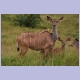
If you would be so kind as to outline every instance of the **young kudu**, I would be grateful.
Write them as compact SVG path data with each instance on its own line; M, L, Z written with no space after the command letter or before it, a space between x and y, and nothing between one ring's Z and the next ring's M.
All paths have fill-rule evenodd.
M56 48L52 50L52 53L58 53L66 51L65 50L66 42L71 40L71 38L67 38L66 40L62 40L59 36L58 39L62 44L63 45L59 48Z
M18 52L21 47L21 51L19 55L19 58L23 58L22 57L28 50L28 48L38 51L41 51L42 55L44 52L44 56L46 56L48 52L46 51L52 49L53 45L54 47L55 41L56 41L58 36L57 31L57 25L59 21L63 19L63 17L57 20L51 20L53 19L48 16L47 17L47 20L51 22L52 22L53 29L52 33L50 33L47 31L43 31L39 33L33 33L31 32L23 33L16 39L17 45L17 51L18 49Z

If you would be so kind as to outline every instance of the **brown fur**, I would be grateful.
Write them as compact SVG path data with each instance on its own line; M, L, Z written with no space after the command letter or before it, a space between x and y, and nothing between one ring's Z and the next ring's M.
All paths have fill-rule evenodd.
M17 41L17 48L18 52L20 47L21 49L21 53L19 55L20 58L27 52L28 48L38 51L42 49L42 51L43 49L46 54L48 52L45 52L46 50L47 49L51 47L52 47L53 43L53 42L48 31L44 31L40 33L23 33L18 37L16 41Z

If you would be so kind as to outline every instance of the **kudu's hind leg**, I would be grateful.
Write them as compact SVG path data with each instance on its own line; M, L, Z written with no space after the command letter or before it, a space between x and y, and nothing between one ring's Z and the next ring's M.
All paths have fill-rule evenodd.
M28 50L28 48L26 47L21 47L21 51L19 55L18 56L20 60L25 54Z

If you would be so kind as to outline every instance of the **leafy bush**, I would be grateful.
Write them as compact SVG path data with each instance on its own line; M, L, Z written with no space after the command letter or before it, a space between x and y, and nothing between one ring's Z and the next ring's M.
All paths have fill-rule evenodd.
M40 19L40 14L18 14L17 16L16 14L16 19L14 19L14 24L16 25L23 26L30 27L34 28L36 25L40 23L41 17Z

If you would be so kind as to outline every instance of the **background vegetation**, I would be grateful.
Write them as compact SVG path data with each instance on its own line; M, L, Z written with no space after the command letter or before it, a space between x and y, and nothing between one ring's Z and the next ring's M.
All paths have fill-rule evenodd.
M57 30L58 28L58 35L63 39L67 39L65 38L71 37L71 41L67 42L66 49L64 55L64 57L62 53L58 55L56 53L56 56L53 55L52 59L51 57L46 58L46 60L42 59L41 60L41 56L39 52L40 51L36 51L29 49L25 56L20 60L18 58L18 54L19 54L16 49L16 39L21 33L26 32L30 32L30 31L38 33L44 30L48 30L50 33L52 30L52 24L46 20L46 15L44 14L21 14L23 15L19 14L2 14L1 17L1 27L2 31L1 35L2 34L1 38L2 40L1 39L2 52L1 57L2 57L1 61L1 65L4 66L78 66L79 64L79 57L77 51L76 52L75 47L71 48L72 47L68 47L68 44L72 43L75 38L79 37L79 15L77 14L50 14L48 15L54 19L58 19L63 16L64 18L58 25ZM62 44L58 41L56 41L55 47L60 47L61 45Z

